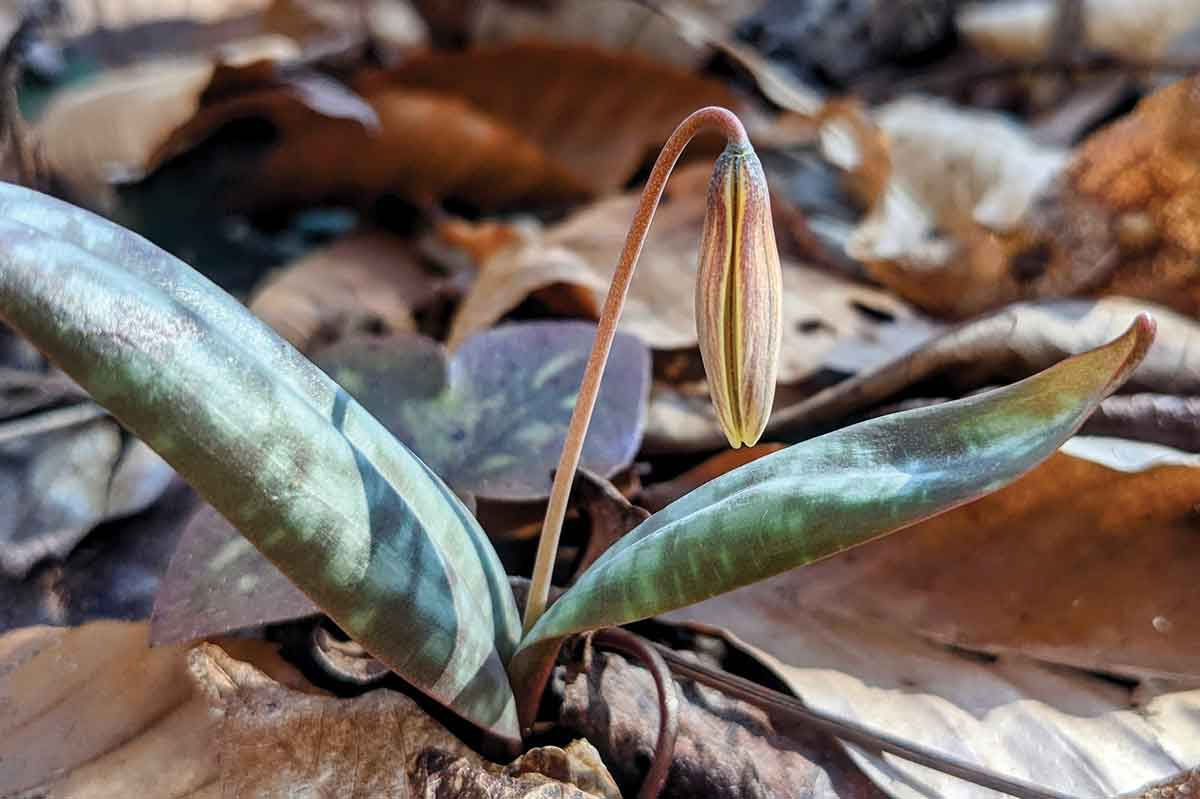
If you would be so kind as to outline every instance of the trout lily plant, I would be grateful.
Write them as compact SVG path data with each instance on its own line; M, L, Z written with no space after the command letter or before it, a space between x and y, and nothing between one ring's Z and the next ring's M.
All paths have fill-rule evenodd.
M484 530L445 483L323 372L207 279L147 241L83 210L23 188L0 183L0 318L24 335L165 459L352 638L415 687L500 741L516 745L533 716L545 677L564 636L661 614L819 559L927 518L1004 486L1053 453L1136 367L1153 338L1153 321L1140 316L1120 338L1015 384L961 400L881 417L791 446L719 477L652 516L621 539L552 605L547 605L548 580L571 482L629 278L667 176L685 143L702 128L716 127L730 141L710 184L696 302L701 348L718 417L732 446L754 443L762 432L771 406L779 333L780 273L763 173L740 124L727 110L703 109L680 125L655 165L606 302L551 496L524 626L503 568Z

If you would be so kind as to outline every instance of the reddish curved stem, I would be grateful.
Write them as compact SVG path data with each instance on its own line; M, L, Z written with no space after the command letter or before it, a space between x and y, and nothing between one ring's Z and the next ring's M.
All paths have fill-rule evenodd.
M696 134L705 129L714 129L722 133L730 143L749 144L743 125L731 111L718 107L706 107L695 112L680 123L661 150L643 190L600 315L596 337L588 360L555 475L541 534L523 621L525 633L529 630L547 607L551 577L570 490L579 461L602 378L630 282L656 209L661 199L668 177L686 145Z
M660 652L649 641L620 628L605 628L596 632L593 638L594 646L611 649L639 660L651 674L658 694L659 704L659 727L652 765L644 779L638 794L639 799L656 799L665 784L673 758L679 727L679 705L674 680L667 664Z

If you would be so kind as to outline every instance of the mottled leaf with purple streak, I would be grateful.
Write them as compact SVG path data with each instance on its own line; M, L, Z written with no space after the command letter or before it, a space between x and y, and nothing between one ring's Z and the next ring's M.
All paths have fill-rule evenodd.
M519 738L514 702L506 667L521 626L502 565L476 521L443 482L343 390L231 297L185 264L141 238L83 210L20 187L0 183L0 317L36 345L122 423L151 446L347 632L417 688L493 735L512 742Z
M594 333L594 325L577 322L532 322L507 325L470 338L452 357L435 341L416 335L350 338L325 350L317 359L320 365L449 483L460 490L500 499L542 498L546 495ZM198 511L183 534L155 606L151 638L160 644L183 641L240 628L283 621L317 612L314 605L210 507ZM638 449L649 379L649 352L636 338L618 333L608 364L584 452L585 467L609 474L629 463Z

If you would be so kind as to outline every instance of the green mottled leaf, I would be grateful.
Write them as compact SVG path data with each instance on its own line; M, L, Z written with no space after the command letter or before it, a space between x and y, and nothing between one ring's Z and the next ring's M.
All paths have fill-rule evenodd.
M504 326L472 337L450 358L439 343L418 335L347 338L321 352L316 361L437 473L458 490L497 499L545 498L595 331L593 324L577 322L532 322ZM150 634L154 643L172 643L311 614L316 610L302 593L210 507L198 510L181 536L155 604ZM606 370L584 453L585 467L609 475L633 460L640 438L650 367L648 350L635 337L618 334Z
M1102 399L1118 387L1142 359L1154 336L1154 322L1144 314L1115 342L1067 360L1019 383L958 401L877 418L789 447L719 477L651 516L610 549L541 618L521 643L521 648L598 627L626 623L676 609L811 562L930 517L1002 487L1053 453L1082 423Z
M471 721L505 739L517 739L514 704L505 667L518 635L519 619L501 565L477 523L439 479L338 386L232 299L189 267L135 235L84 211L22 188L0 184L0 317L26 336L162 456L348 633L417 687Z
M438 343L416 335L347 338L322 351L314 360L452 487L484 498L533 501L548 496L569 420L595 334L595 324L549 320L506 325L469 338L450 357ZM631 462L640 444L650 373L649 350L633 336L618 333L609 358L582 457L584 467L608 477Z

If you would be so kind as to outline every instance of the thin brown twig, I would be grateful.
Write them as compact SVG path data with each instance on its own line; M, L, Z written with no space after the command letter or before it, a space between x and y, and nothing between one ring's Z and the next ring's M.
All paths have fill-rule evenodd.
M806 724L862 748L887 753L977 785L1022 799L1075 799L1075 797L1021 780L1001 775L944 752L939 752L856 723L809 707L800 700L729 673L686 660L669 648L653 642L647 642L656 648L674 674L711 687L761 708L773 715Z

